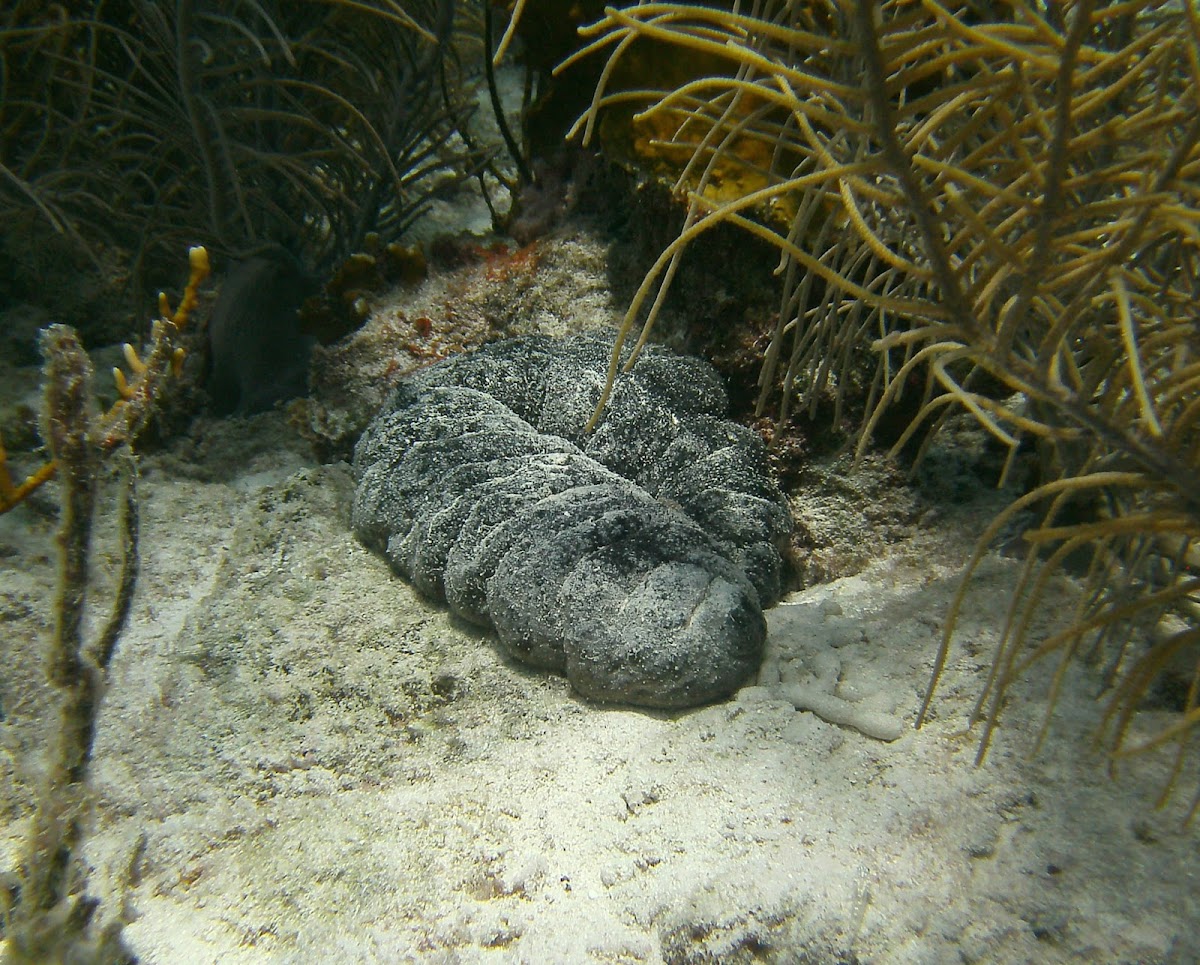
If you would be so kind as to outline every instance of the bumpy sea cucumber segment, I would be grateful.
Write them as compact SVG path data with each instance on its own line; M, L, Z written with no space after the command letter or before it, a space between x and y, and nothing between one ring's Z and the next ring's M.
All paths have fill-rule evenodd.
M536 337L509 340L435 364L406 380L360 440L354 456L359 483L352 515L355 532L422 591L470 621L492 628L513 658L565 674L578 692L591 699L667 708L693 706L727 695L756 670L766 632L761 607L777 602L781 585L779 548L792 524L784 499L765 473L763 446L755 434L723 418L727 403L718 378L708 364L652 348L618 384L601 427L590 436L583 433L607 371L611 341L581 336L559 340Z

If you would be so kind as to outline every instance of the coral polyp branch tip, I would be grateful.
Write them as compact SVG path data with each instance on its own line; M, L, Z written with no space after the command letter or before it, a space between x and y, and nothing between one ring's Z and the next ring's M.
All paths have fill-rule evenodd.
M107 411L94 419L90 434L92 441L103 452L134 441L152 415L168 378L179 373L183 358L183 349L176 344L176 336L188 323L199 303L199 289L212 272L207 250L202 245L189 249L189 278L178 308L172 311L165 293L159 293L160 316L152 325L148 349L143 357L127 342L123 348L129 375L119 368L112 369L118 397ZM9 512L56 475L56 464L52 461L44 463L32 472L19 484L14 483L8 468L7 453L0 437L0 513Z

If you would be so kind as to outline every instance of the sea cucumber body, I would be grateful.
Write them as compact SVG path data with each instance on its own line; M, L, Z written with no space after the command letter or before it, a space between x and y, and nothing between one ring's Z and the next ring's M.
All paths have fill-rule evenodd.
M583 432L607 370L611 342L580 336L561 340L533 337L500 342L428 367L402 384L356 446L355 467L359 482L351 518L355 532L425 594L444 602L464 619L492 628L508 653L521 661L565 674L575 689L589 699L666 708L689 707L728 695L757 668L766 634L762 608L778 601L781 577L779 547L791 526L786 503L765 472L763 446L755 434L722 418L727 404L718 377L706 363L651 348L619 382L602 426L590 437Z

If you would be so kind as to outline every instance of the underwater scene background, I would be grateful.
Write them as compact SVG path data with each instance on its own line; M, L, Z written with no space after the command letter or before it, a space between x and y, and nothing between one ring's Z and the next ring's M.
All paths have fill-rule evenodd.
M0 664L1 954L9 961L1189 962L1197 958L1198 610L1200 15L1193 1L1064 4L892 2L558 4L407 0L17 4L0 14Z

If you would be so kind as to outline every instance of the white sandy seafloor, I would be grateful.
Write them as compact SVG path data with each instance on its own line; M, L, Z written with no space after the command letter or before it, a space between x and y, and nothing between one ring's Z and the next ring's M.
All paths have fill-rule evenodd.
M1073 667L1046 747L1027 758L1045 707L1045 681L1032 677L1013 695L987 764L973 767L977 738L961 729L987 669L1016 564L996 556L982 566L929 725L912 730L948 603L975 536L999 503L985 494L958 507L921 503L872 463L858 475L817 473L831 482L793 494L796 513L816 538L859 544L863 571L798 593L770 612L769 653L760 679L723 703L672 715L586 704L557 679L506 662L488 637L421 599L353 538L347 522L354 481L345 464L320 465L282 412L245 419L197 420L182 438L142 459L142 568L130 622L114 657L95 747L93 825L85 846L90 888L108 917L128 909L127 940L144 963L468 962L591 963L807 962L1188 963L1200 960L1200 832L1182 825L1196 770L1167 809L1152 809L1169 762L1156 756L1127 762L1112 781L1089 739L1100 714L1098 669ZM3 650L0 865L11 866L27 823L50 703L38 682L54 587L54 489L0 517L0 646ZM110 498L98 537L97 568L112 565ZM1071 599L1066 582L1052 594L1047 621Z
M989 563L962 630L972 652L957 651L931 726L910 729L965 539L955 526L920 525L861 574L799 593L770 613L772 653L764 680L723 703L675 715L591 706L572 695L563 681L506 664L486 637L422 601L348 532L352 478L344 465L312 465L277 414L231 424L202 423L170 452L146 458L142 485L144 565L130 626L115 657L95 750L95 827L87 845L93 888L113 911L121 899L108 891L145 837L127 900L136 916L126 936L144 962L934 962L1189 962L1197 959L1196 832L1181 829L1181 809L1148 809L1162 768L1146 762L1110 782L1084 740L1097 711L1084 670L1060 703L1056 738L1030 763L1022 754L1041 706L1036 687L1021 691L986 767L973 768L974 741L957 733L1000 617L1011 563ZM53 522L32 508L0 517L7 670L31 659L47 612ZM798 687L832 695L879 728L896 721L901 737L888 743L795 709L784 693ZM7 774L5 811L19 813L23 786ZM24 824L19 818L6 828L10 855ZM36 708L6 706L10 726Z

